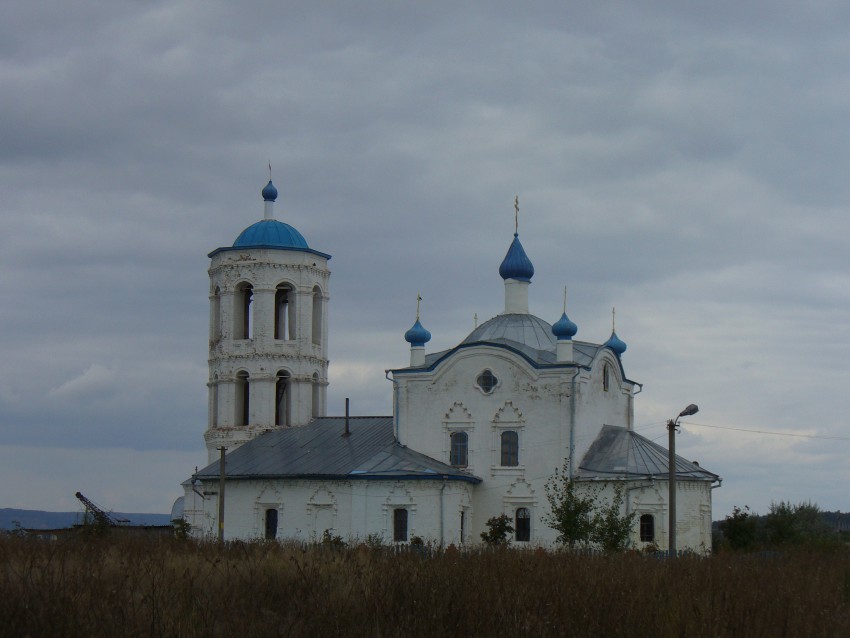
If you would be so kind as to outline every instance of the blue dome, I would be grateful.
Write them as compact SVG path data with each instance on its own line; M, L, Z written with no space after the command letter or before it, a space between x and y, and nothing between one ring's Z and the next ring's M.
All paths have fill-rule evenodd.
M608 347L615 352L618 356L623 354L626 351L627 347L626 343L619 339L615 331L612 331L611 337L603 344L604 347Z
M285 223L272 219L257 222L242 231L233 244L233 248L263 247L309 249L305 239L296 229Z
M534 274L534 268L531 262L527 256L518 238L518 236L515 232L514 238L499 269L499 274L504 280L513 279L521 281L530 282L531 278Z
M414 325L405 333L404 337L407 342L411 344L412 347L423 347L431 338L431 333L423 327L418 319L417 319Z
M563 313L561 318L552 326L552 333L560 340L570 340L576 334L578 329L576 324L569 319L565 312Z
M276 201L278 195L278 191L270 179L268 183L262 190L261 193L264 201L268 201L272 202Z

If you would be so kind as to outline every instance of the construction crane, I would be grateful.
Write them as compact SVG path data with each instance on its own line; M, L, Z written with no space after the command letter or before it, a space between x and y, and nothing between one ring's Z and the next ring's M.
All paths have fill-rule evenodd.
M78 491L74 495L84 504L86 511L86 519L90 516L96 524L107 526L115 526L129 523L129 519L120 519L105 511L99 507Z

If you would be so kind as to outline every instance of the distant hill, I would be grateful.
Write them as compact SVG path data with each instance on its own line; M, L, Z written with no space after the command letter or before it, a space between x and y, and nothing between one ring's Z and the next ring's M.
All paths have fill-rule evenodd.
M82 522L83 515L82 511L72 512L55 512L7 508L0 508L0 530L12 530L19 526L28 529L57 529L69 527ZM170 514L126 513L110 513L117 518L128 519L130 525L168 525L170 521Z

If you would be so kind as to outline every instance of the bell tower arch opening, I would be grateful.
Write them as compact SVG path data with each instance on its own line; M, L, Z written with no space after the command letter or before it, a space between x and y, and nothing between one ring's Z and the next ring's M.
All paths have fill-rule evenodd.
M321 290L318 285L313 287L312 296L312 343L316 345L321 345L323 333L323 295Z
M234 297L234 327L233 334L235 339L247 340L253 338L253 315L252 311L253 293L253 286L247 282L241 282L236 287Z
M295 292L294 287L288 283L282 283L277 286L275 290L274 319L274 338L277 340L295 340L297 335L296 328L296 314Z
M282 370L276 374L275 395L275 425L280 426L287 426L291 424L291 376L288 371Z

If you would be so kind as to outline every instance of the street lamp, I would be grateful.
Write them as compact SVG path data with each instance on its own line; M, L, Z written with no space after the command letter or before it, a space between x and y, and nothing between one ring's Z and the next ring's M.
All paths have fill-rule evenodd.
M698 406L695 404L690 404L674 419L668 420L667 426L669 434L669 455L668 460L669 478L668 482L669 494L668 498L669 502L669 532L668 555L676 557L676 474L675 435L678 425L679 419L686 416L690 416L698 412Z

